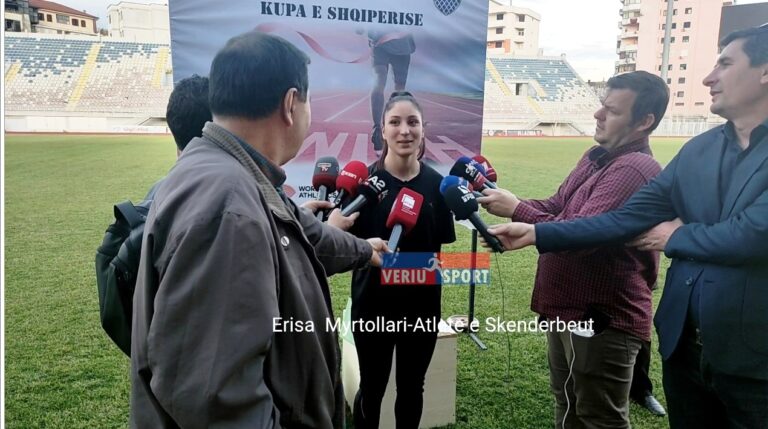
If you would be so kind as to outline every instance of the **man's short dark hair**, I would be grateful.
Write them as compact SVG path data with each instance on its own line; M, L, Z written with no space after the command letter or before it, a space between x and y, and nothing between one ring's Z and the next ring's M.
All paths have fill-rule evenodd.
M210 106L214 115L256 119L267 117L278 108L287 91L292 88L297 88L300 101L306 101L308 90L308 73L307 66L310 62L309 57L285 39L271 35L253 31L231 38L216 55L211 65L209 95Z
M195 137L200 137L205 123L212 120L212 116L208 101L208 91L209 83L208 78L194 75L177 82L170 96L166 112L166 120L179 151L183 151L187 144Z
M632 110L632 123L634 125L644 120L648 114L654 114L654 122L647 131L649 134L656 129L665 114L669 101L669 90L665 82L660 77L644 71L636 71L620 74L612 77L607 81L606 85L608 89L628 89L633 91L636 95Z
M754 67L762 65L768 62L768 23L759 26L736 31L730 33L721 40L720 47L723 48L735 40L740 39L744 39L744 43L742 47L744 52L750 60L750 66Z

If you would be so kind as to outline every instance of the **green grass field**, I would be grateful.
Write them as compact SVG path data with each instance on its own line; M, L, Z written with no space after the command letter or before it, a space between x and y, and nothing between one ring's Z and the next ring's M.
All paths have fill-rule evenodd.
M140 200L150 185L165 174L175 160L175 148L170 137L144 136L6 136L5 157L5 419L8 428L126 428L129 399L128 359L113 345L100 328L93 256L112 217L111 205L125 199ZM489 349L481 352L467 336L459 337L456 428L551 428L553 399L549 393L544 334L518 333L503 334L481 331L480 336ZM500 177L499 184L523 197L539 198L551 195L587 147L593 144L590 138L564 139L490 139L484 143L484 155L493 161ZM477 318L502 317L507 320L528 320L535 315L528 309L536 264L536 252L531 249L492 257L492 285L478 288L476 300ZM443 316L467 313L467 288L445 287L443 297ZM681 139L653 139L652 146L658 160L665 165L683 144ZM350 293L348 274L332 277L335 312L339 315ZM634 428L668 428L666 420L654 417L633 404L631 413ZM664 403L658 354L652 357L652 377L657 395ZM458 227L458 240L444 251L468 251L469 232ZM501 220L486 215L486 222L495 223ZM653 297L657 303L661 292L657 289Z

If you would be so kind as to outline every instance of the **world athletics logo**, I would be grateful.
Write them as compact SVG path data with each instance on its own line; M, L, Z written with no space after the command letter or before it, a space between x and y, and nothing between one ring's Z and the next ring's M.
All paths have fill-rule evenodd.
M380 279L382 285L467 285L473 282L477 285L490 285L490 253L439 253L402 252L383 255Z
M442 13L447 16L451 14L458 9L461 3L461 0L433 0L435 7Z

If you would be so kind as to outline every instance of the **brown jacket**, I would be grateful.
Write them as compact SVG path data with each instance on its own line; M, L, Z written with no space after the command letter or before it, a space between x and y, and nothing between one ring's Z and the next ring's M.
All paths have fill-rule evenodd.
M216 124L207 123L202 138L194 138L158 190L147 220L135 293L131 358L131 428L270 428L274 427L337 428L343 424L343 399L339 375L340 357L336 333L326 330L326 319L333 317L327 276L363 265L370 259L372 249L365 241L322 223L283 200L255 163L232 136ZM274 332L274 318L313 323L315 332Z

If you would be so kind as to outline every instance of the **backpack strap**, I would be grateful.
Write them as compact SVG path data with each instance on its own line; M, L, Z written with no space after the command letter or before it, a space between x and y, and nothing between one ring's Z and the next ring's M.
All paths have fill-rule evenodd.
M144 216L140 213L130 201L125 201L114 206L114 214L116 219L122 219L127 222L131 230L145 221Z

